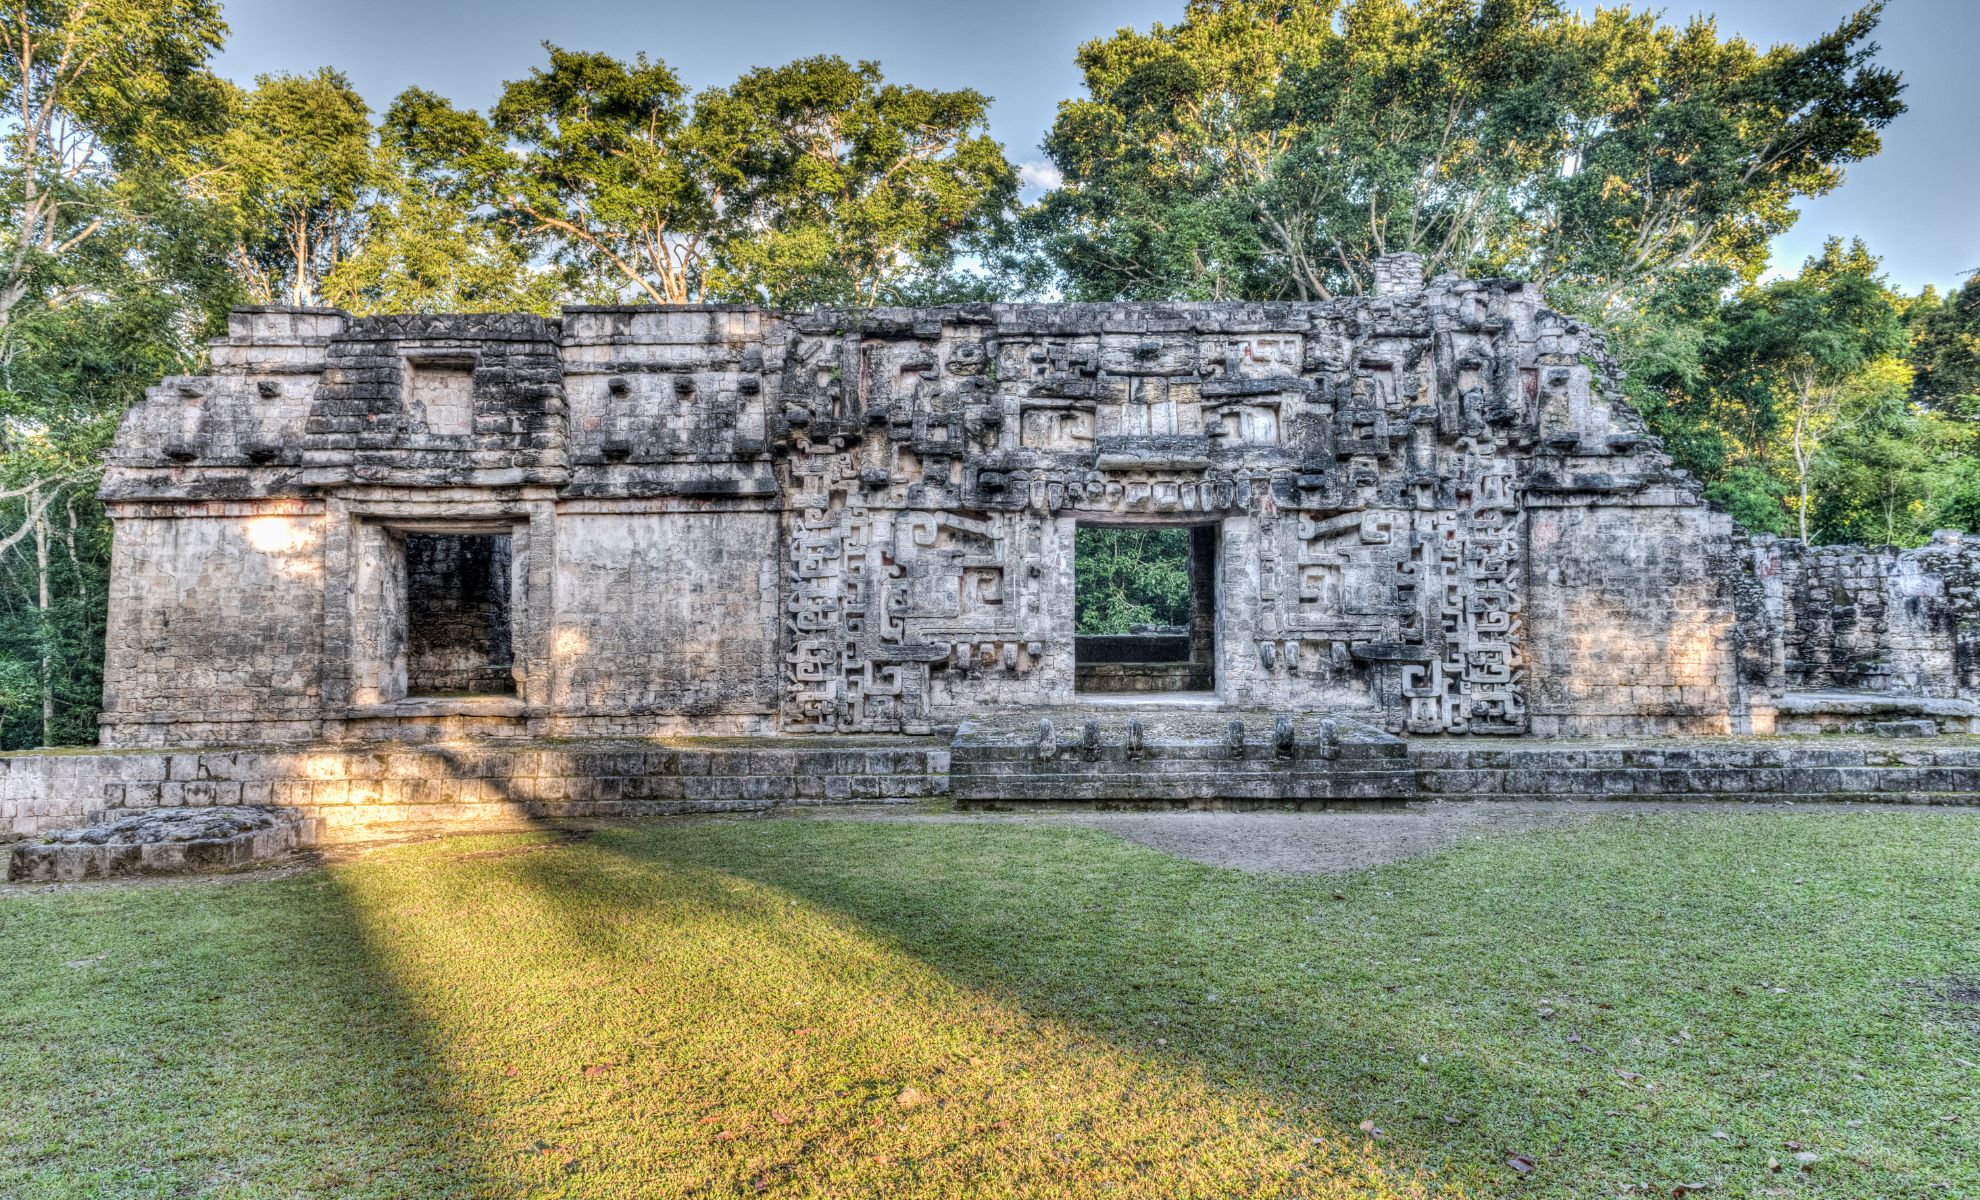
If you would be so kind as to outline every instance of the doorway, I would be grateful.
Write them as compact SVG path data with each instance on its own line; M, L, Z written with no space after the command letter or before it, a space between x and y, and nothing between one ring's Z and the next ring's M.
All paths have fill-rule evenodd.
M1075 532L1075 688L1078 693L1107 694L1168 693L1209 693L1215 690L1216 571L1218 556L1218 528L1215 524L1117 525L1080 523Z

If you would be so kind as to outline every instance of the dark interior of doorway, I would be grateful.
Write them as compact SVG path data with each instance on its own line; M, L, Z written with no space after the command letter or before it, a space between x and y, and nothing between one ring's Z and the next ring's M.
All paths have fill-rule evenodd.
M406 566L407 692L408 696L515 695L511 601L511 537L506 534L455 534L409 533L404 538Z

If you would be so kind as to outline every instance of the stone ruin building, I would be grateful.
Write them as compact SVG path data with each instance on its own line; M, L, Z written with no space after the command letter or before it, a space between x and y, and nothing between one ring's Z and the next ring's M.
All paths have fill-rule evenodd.
M167 380L128 414L102 486L115 528L100 755L13 758L0 782L0 815L31 831L65 812L122 812L154 804L275 803L297 809L318 834L446 814L595 812L951 793L960 799L1379 800L1430 794L1963 793L1977 777L1954 740L1816 751L1774 732L1966 732L1980 691L1979 555L1951 534L1916 552L1820 547L1748 535L1704 501L1625 402L1602 339L1515 281L1423 280L1417 258L1383 259L1374 295L1311 303L990 304L789 314L742 307L573 307L556 320L522 315L353 317L327 309L239 309L203 376ZM1075 632L1074 567L1082 527L1186 527L1192 588L1188 626L1121 639Z

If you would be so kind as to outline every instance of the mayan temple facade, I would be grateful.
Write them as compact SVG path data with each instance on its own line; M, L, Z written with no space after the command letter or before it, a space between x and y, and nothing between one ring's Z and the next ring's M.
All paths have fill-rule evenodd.
M331 309L241 309L203 376L167 380L128 414L102 490L115 526L102 739L106 750L259 748L272 796L308 750L339 783L376 747L447 748L522 807L692 802L655 763L611 767L608 796L528 781L597 771L530 766L518 756L716 737L749 739L747 754L814 754L800 773L915 779L837 789L850 795L939 793L972 772L976 797L1145 795L1150 777L1189 777L1174 797L1330 798L1358 753L1387 763L1367 798L1447 790L1436 770L1487 763L1473 750L1571 739L1968 729L1980 683L1979 557L1953 534L1905 554L1749 538L1677 471L1625 402L1602 339L1519 282L1424 279L1414 255L1383 259L1374 295L1313 303L984 305L790 314L731 307L567 308L560 321L520 315L351 317ZM1074 561L1082 526L1181 526L1191 530L1192 621L1148 638L1149 654L1189 669L1143 671L1132 695L1088 690L1108 670L1083 661L1137 653L1075 636ZM1613 795L1671 792L1640 780L1577 786ZM1255 759L1257 779L1243 787L1207 782ZM772 778L783 768L767 759L724 778ZM702 774L676 746L671 775Z

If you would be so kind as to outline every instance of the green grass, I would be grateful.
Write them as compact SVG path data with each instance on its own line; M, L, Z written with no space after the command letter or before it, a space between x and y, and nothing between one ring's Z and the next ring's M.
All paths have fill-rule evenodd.
M572 846L523 837L456 839L382 851L327 871L267 882L200 882L0 898L0 1195L11 1196L1333 1196L1337 1195L1616 1196L1705 1183L1708 1196L1906 1197L1980 1194L1980 1012L1961 986L1980 984L1980 823L1965 813L1773 812L1610 818L1560 832L1480 841L1438 857L1333 880L1272 880L1200 867L1090 831L1046 825L768 821L615 827Z

